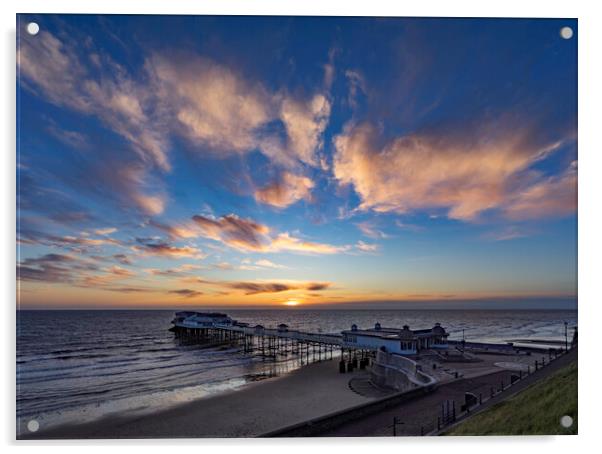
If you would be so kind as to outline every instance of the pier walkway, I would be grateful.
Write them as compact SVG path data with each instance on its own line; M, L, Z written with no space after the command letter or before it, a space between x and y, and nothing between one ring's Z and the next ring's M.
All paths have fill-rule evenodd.
M363 346L352 346L346 345L342 334L315 333L289 329L287 325L281 324L276 328L267 328L261 325L252 326L232 319L225 314L215 313L178 312L174 318L172 330L178 337L192 341L215 343L236 343L241 346L245 353L255 353L267 357L286 356L290 354L295 354L308 360L331 359L338 355L350 370L356 367L365 368L368 364L368 357L372 356L377 347Z

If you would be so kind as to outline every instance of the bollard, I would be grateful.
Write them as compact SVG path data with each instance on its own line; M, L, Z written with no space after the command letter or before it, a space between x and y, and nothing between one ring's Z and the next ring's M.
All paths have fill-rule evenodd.
M479 393L479 405L482 405L482 393Z
M424 426L421 426L420 431L420 435L423 436L424 434Z
M346 371L346 366L344 361L342 359L339 363L339 372L341 373L345 373Z
M490 387L490 396L493 397L494 395L494 388L492 387Z
M455 400L453 401L452 412L452 417L453 421L456 421L456 413Z
M538 368L538 362L536 359L535 364L535 369L537 372Z

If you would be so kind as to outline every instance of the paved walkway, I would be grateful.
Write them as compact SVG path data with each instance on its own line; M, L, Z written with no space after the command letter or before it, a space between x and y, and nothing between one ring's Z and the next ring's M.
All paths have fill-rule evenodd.
M318 436L393 436L392 422L395 417L401 424L396 425L396 435L401 436L414 436L431 433L437 429L437 417L441 415L441 406L446 400L455 401L457 414L460 418L460 406L464 402L465 392L471 392L477 396L481 395L484 401L482 406L478 407L478 412L512 396L534 383L552 374L578 357L576 348L536 372L508 387L511 375L517 373L509 370L505 370L477 377L462 379L441 385L432 393L406 402L376 414L364 417L339 426L332 430L323 432ZM505 390L486 402L490 397L492 387L497 393L503 381Z

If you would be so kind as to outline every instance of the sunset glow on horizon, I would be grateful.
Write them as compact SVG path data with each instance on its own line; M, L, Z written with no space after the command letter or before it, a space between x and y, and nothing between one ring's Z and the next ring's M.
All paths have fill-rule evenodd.
M484 20L154 16L19 16L17 48L18 70L18 211L17 215L19 308L47 308L330 307L352 303L364 308L381 302L420 302L511 301L529 308L531 301L576 304L577 142L576 105L577 22L570 20ZM41 26L35 37L24 32L31 19ZM558 31L568 24L576 34L563 40Z

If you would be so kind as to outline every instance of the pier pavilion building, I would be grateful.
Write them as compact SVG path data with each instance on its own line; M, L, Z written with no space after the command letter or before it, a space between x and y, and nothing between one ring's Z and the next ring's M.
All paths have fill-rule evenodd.
M435 349L443 349L448 347L447 340L448 334L442 326L438 322L432 329L411 330L408 325L404 325L401 329L397 328L386 328L381 326L380 323L376 323L373 329L358 329L357 325L352 325L351 329L342 331L342 346L346 348L367 349L377 350L383 347L387 352L405 355L415 355L421 350L434 348Z

